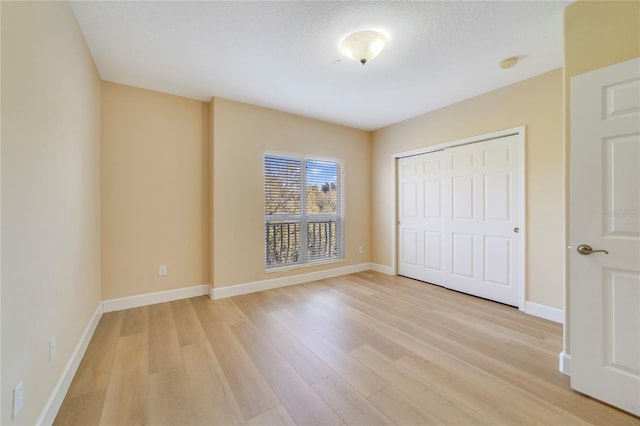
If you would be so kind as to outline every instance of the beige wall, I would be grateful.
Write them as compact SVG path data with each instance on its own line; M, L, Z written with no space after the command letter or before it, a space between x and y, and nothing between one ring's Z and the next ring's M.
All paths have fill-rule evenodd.
M213 284L215 288L361 263L370 261L370 137L369 133L277 111L217 98L214 101L213 150L213 211L214 223L213 255L214 263ZM264 256L264 195L263 158L266 150L272 150L344 159L346 166L346 260L342 262L271 273L265 273ZM358 245L363 245L363 254L358 253Z
M215 98L212 98L209 104L209 184L209 239L210 243L209 248L209 284L213 287L214 267L214 233L213 235L214 227L214 210L213 206L214 198L211 192L214 187L213 175L214 177L213 169L214 159L213 138L213 134L215 107Z
M565 8L564 49L564 87L566 183L567 223L568 223L566 241L568 241L569 221L569 200L570 116L570 80L573 76L628 60L640 56L640 1L579 1ZM570 289L570 279L567 279L565 317L564 351L570 353L569 295ZM566 259L567 264L566 269L568 275L568 255Z
M102 131L101 154L102 214L102 297L108 299L210 283L209 270L209 202L210 196L209 173L209 104L203 102L104 81L102 93ZM158 268L162 264L167 266L167 276L159 276Z
M2 218L2 198L0 194L0 327L1 329L2 307L2 300L1 296L2 292L2 252L1 248L2 236L1 228ZM1 180L2 171L1 162L2 142L2 107L1 109L2 101L1 88L2 84L0 83L0 193L1 195L2 178ZM1 382L2 372L2 335L0 329L0 396L2 392ZM2 44L2 33L1 29L2 13L2 7L0 4L0 47ZM2 56L0 53L0 82L2 81L2 76L1 72L2 68ZM0 424L2 421L2 402L0 399Z
M100 126L100 80L69 4L60 2L2 2L2 167L2 331L1 425L35 423L100 301ZM16 419L12 421L12 389L20 379L24 379L24 406ZM54 334L57 338L57 356L51 364L48 360L48 340Z
M640 1L579 1L565 8L565 38L564 61L565 75L569 78L576 75L630 59L640 55Z
M562 74L560 69L509 86L373 132L372 159L372 202L373 255L372 262L388 266L392 265L392 239L391 207L395 202L392 197L392 154L510 128L526 125L526 207L527 223L525 229L527 241L526 272L527 291L526 300L556 308L562 308L563 296L562 157Z

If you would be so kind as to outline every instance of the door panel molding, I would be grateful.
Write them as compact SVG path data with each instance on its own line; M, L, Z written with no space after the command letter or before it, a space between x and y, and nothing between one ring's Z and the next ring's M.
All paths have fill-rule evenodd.
M392 244L391 248L393 273L398 275L399 267L399 211L401 194L397 193L399 183L404 174L399 167L399 159L418 156L424 154L447 150L451 148L513 136L517 139L517 151L516 158L511 158L512 154L503 147L497 146L493 149L486 149L479 157L461 150L454 157L443 160L451 162L449 176L461 176L460 185L465 172L476 167L492 166L497 168L486 176L479 176L480 182L472 182L472 197L481 197L485 192L487 185L508 186L515 184L519 190L519 200L500 200L500 208L485 208L484 203L473 202L470 206L460 200L457 206L458 220L463 223L478 215L484 217L488 215L494 217L497 224L504 215L513 215L508 206L505 212L504 201L509 206L514 202L520 212L520 218L516 227L520 229L518 237L514 242L518 251L517 274L518 299L516 305L522 311L526 311L526 234L525 151L525 126L513 128L407 151L396 153L391 156L392 168L396 181L392 188L392 198L397 201L392 204ZM443 236L444 248L440 261L442 268L452 270L451 259L453 242L450 236ZM500 178L499 166L513 162L518 165L520 177L519 182L514 183L511 176ZM476 271L483 270L487 260L475 258L472 261L472 269ZM483 238L475 238L473 244L481 248L485 243ZM446 206L446 201L440 198L441 208L453 209L453 205ZM420 201L424 203L428 191L424 191ZM489 228L487 235L499 235ZM469 208L481 210L476 212L470 215ZM422 250L427 249L427 244L422 244ZM488 297L482 294L476 294L482 297ZM451 187L452 183L444 183ZM497 283L493 283L497 287L501 286ZM440 171L434 167L434 172ZM504 172L509 171L505 167Z
M571 367L571 387L576 390L640 417L640 112L640 57L579 75L571 78L570 213L569 295ZM577 247L584 244L592 246L594 253L577 252Z

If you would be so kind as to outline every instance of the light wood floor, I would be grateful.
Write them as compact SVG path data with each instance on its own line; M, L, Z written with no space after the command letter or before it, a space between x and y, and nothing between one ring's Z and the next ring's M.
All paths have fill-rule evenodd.
M289 424L312 425L444 424L639 425L640 420L569 389L569 379L558 371L558 354L561 349L561 325L522 314L519 310L399 277L367 272L228 299L214 301L202 297L104 314L56 419L57 425L178 425Z

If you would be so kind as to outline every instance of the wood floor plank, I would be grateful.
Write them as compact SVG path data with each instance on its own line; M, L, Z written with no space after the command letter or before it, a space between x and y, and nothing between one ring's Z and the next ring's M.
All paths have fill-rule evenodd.
M433 312L434 317L439 318L444 322L454 323L472 332L489 336L493 339L508 344L512 342L516 342L522 347L526 347L528 352L533 352L540 353L540 356L550 356L553 358L558 358L555 349L558 345L550 346L546 343L547 334L540 333L539 337L534 337L522 331L515 331L510 328L481 319L469 314L462 312L443 311L438 309Z
M332 344L321 337L313 330L304 327L298 319L286 310L271 313L283 326L293 334L314 353L319 357L331 368L338 373L363 395L367 397L382 389L389 384L383 380L375 373Z
M284 407L280 405L259 415L249 420L248 424L252 426L289 426L296 425L295 421L291 417Z
M489 424L482 416L455 400L451 400L440 394L437 389L429 388L397 367L392 361L387 359L368 346L364 346L351 352L354 357L370 368L374 370L393 386L414 402L423 407L436 418L445 424Z
M345 275L332 278L330 281L333 285L338 286L343 289L348 289L349 292L361 298L365 298L379 294L380 292L368 285L362 285L354 282L354 275Z
M524 424L532 422L545 425L558 424L569 424L576 425L585 424L583 420L536 399L535 397L488 374L478 374L478 369L458 363L450 357L448 365L456 365L456 370L451 370L446 367L441 368L437 366L447 362L438 355L432 352L433 356L429 356L428 361L415 355L401 359L396 363L425 383L432 383L435 387L444 385L449 394L477 410L489 411L487 407L495 406L488 415L494 418L496 423L513 423ZM500 405L494 402L500 400ZM535 407L531 402L536 401Z
M171 306L167 303L162 303L149 306L148 311L149 345L149 374L173 370L183 365L182 355L180 349L180 343L171 312Z
M192 424L192 415L191 398L189 386L189 381L183 365L179 365L171 369L165 369L149 375L149 425L168 426Z
M513 395L520 404L537 407L538 410L554 412L554 409L548 409L547 404L557 407L562 411L566 407L581 407L571 411L570 415L591 422L597 419L597 424L625 424L618 421L630 421L626 414L605 405L593 405L593 401L571 390L569 386L569 377L562 375L553 365L553 370L565 383L559 386L555 383L550 383L531 372L517 368L509 367L499 361L468 348L455 340L443 339L435 334L430 334L424 330L411 330L411 333L402 332L392 327L380 327L378 331L421 356L433 362L437 361L447 368L459 372L468 377L474 372L464 369L457 359L482 371L483 377L479 380L483 385L483 389L492 384L491 377L497 378L514 387L508 394ZM531 404L538 399L544 402ZM416 335L422 335L422 339L416 339ZM518 390L525 390L524 394Z
M365 300L355 298L350 292L350 288L335 287L336 290L346 296L349 304L372 315L376 315L388 324L417 336L429 335L445 345L454 340L477 353L485 355L498 361L502 364L516 368L524 368L538 376L543 376L550 381L561 380L556 369L549 369L550 363L554 362L553 357L546 357L546 365L541 362L540 358L529 357L530 351L517 344L496 338L490 335L474 333L463 327L439 321L433 310L412 307L407 300L399 299L393 299L387 296L379 295L370 297Z
M304 283L299 285L291 286L281 289L284 292L290 297L295 300L304 300L310 295L314 296L319 294L314 282ZM277 310L281 310L281 308Z
M138 333L121 337L118 339L112 372L101 416L100 423L107 425L143 425L147 423L148 417L148 338L147 333Z
M258 368L262 373L291 417L297 424L335 424L340 423L340 419L326 403L278 352L253 326L245 322L238 322L230 327Z
M343 420L346 424L357 425L393 425L393 422L383 414L374 406L347 383L338 375L335 374L314 384L313 387L318 393L333 409Z
M228 383L241 410L245 420L256 416L280 404L279 400L259 370L253 363L233 334L227 324L216 320L220 313L215 308L215 301L203 299L193 299L193 305L210 345L218 360Z
M364 340L351 328L349 323L343 322L340 326L334 325L332 321L326 321L324 317L314 305L310 304L299 305L295 304L286 308L297 320L302 322L310 329L314 330L317 334L343 351L348 352L365 344Z
M230 325L234 324L238 322L243 322L247 320L245 315L237 306L232 298L227 298L225 299L216 300L215 303L218 314L218 319Z
M388 417L397 425L439 425L443 423L424 410L391 385L369 397L369 401Z
M416 289L411 293L414 297L409 297L405 299L407 303L418 309L436 310L443 312L470 313L479 321L485 321L490 322L495 325L499 325L516 330L526 329L527 335L532 336L538 334L541 338L556 330L541 330L537 327L532 327L528 325L521 325L518 327L511 327L518 324L518 317L520 313L514 307L501 306L502 310L498 312L494 310L486 310L485 304L492 303L482 299L471 302L467 299L453 300L443 299L442 295L438 294L439 291L450 291L424 282L422 285L424 289ZM389 289L384 287L381 283L375 283L376 288L380 289L383 295L394 297L394 292ZM430 288L437 289L430 292Z
M93 392L89 392L78 396L65 398L53 423L54 426L82 426L99 424L103 406L107 390L106 387Z
M409 354L405 349L374 332L361 322L372 323L372 318L353 320L350 315L345 313L345 309L336 307L331 304L325 304L322 299L314 298L302 304L295 304L296 308L294 315L298 318L302 318L317 331L329 340L331 340L332 335L340 335L338 341L345 342L345 345L335 344L346 352L361 346L366 343L387 357L395 360ZM314 326L314 324L322 324L321 328Z
M123 312L110 312L103 315L96 329L67 393L67 397L71 398L82 395L105 389L108 387L110 377L118 339L119 338L124 314Z
M185 363L185 371L190 387L189 393L191 404L192 425L238 425L245 424L244 418L215 355L206 341L200 341L183 347L182 352Z
M203 331L200 323L196 315L192 305L192 299L184 299L182 300L174 301L170 302L171 309L178 338L181 346L186 346L198 342L206 340L206 337ZM207 296L202 296L202 298L207 298Z
M349 305L348 302L336 296L340 294L328 294L328 292L324 292L322 293L318 293L313 300L315 300L326 305L348 317L365 327L369 329L374 329L382 325L386 324L381 321L375 316L370 315ZM336 291L327 287L326 289L330 291Z
M372 276L365 273L362 277L355 275L348 277L356 282L365 283L369 286L375 288L384 294L388 294L397 297L399 293L407 297L408 301L415 304L436 306L443 310L472 314L476 318L516 330L523 331L533 336L541 334L547 335L551 333L561 334L562 325L528 315L527 321L522 321L523 314L513 307L495 303L490 301L449 290L433 284L425 283L399 276L387 276L372 280L364 278Z
M125 310L121 329L120 336L128 336L134 334L143 333L148 330L148 306L143 306L137 308Z
M267 312L271 312L283 309L291 305L294 299L281 289L274 289L267 291L253 294L254 298L254 301L259 307Z
M311 384L328 376L334 373L322 360L292 335L271 316L255 303L253 295L247 295L235 298L235 302L252 323L270 342L307 382Z

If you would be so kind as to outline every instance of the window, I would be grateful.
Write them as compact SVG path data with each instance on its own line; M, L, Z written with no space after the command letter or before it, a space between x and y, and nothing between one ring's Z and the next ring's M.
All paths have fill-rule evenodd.
M265 266L269 269L325 262L344 259L344 166L343 162L299 157L291 155L275 155L266 154L264 160L265 194Z

